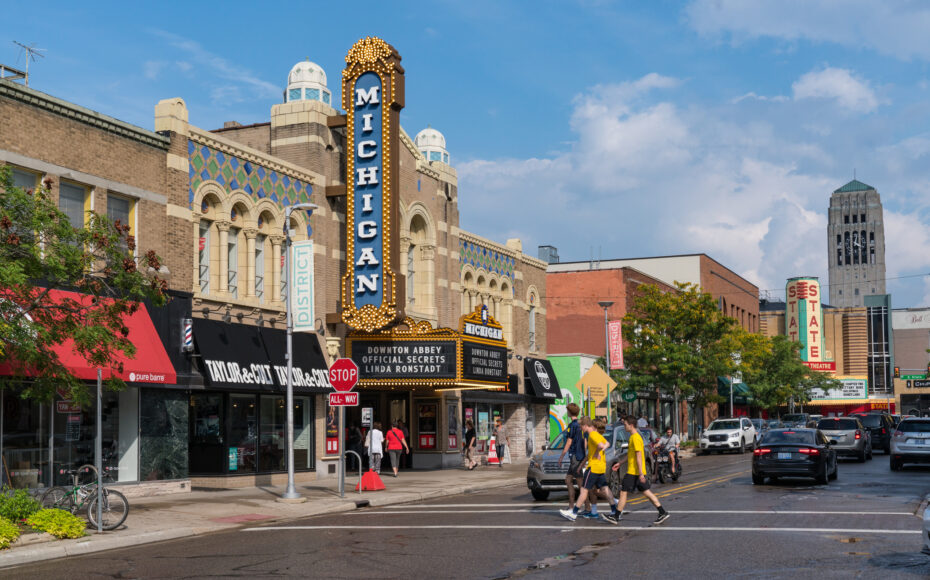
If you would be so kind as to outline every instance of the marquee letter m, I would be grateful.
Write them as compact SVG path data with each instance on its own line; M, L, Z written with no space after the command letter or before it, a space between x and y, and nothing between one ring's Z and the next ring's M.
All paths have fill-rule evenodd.
M359 88L356 89L356 107L360 107L366 104L380 104L378 93L379 93L380 86L373 86L366 90Z

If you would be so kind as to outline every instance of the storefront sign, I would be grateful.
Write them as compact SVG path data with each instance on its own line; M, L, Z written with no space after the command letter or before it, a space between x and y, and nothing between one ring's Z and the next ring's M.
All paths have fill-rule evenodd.
M562 399L562 393L554 371L549 361L544 359L537 359L529 357L524 357L524 384L531 386L527 390L528 394L531 390L534 396L540 398L548 400Z
M286 384L287 376L287 367L283 365L253 364L246 366L233 361L203 359L212 384L228 383L260 385L274 385L276 379L281 384ZM292 366L292 385L300 387L311 387L324 388L329 387L328 376L326 371L322 369L313 369L308 372L297 366ZM271 376L273 371L276 376Z
M841 386L825 391L821 389L815 388L811 390L811 400L858 399L867 397L867 379L840 379Z
M930 388L930 380L914 380L912 384L913 384L913 388Z
M361 409L361 422L363 427L367 428L371 428L373 419L373 408L369 407Z
M314 303L314 246L312 240L292 242L289 278L289 290L288 294L291 304L293 332L315 332Z
M802 361L813 363L823 362L822 333L822 319L819 280L815 278L790 278L786 287L787 302L786 307L786 333L789 339L800 342L802 346L800 353Z
M498 382L506 384L508 380L507 373L507 349L503 347L495 347L463 340L462 346L463 366L463 378L470 380L476 380Z
M339 437L338 439L339 427L338 421L335 410L332 406L327 409L327 414L325 426L325 454L330 455L339 454Z
M65 441L70 442L75 442L81 440L81 432L82 418L81 414L72 414L67 417L65 433Z
M808 367L815 371L826 372L836 372L836 361L801 361Z
M56 411L60 414L64 414L81 413L82 409L80 404L73 401L56 401Z
M238 447L230 447L228 450L228 465L229 471L238 471Z
M432 403L426 404L418 404L418 440L420 449L431 450L436 448L437 438L437 405Z
M610 321L608 324L608 339L609 347L610 369L624 369L622 343L622 321Z
M361 376L365 379L417 377L456 378L456 343L452 341L394 341L380 340L378 341L354 341L351 346L352 359L358 364Z
M464 322L463 327L462 334L466 336L485 338L498 341L504 341L502 328L496 328L470 322Z
M343 321L352 328L370 331L389 326L399 315L396 277L392 268L397 259L396 213L396 153L399 140L399 111L404 107L404 73L397 50L379 38L368 37L357 42L349 51L343 76L343 109L347 111L347 149L352 152L347 157L347 259L346 272L342 279Z

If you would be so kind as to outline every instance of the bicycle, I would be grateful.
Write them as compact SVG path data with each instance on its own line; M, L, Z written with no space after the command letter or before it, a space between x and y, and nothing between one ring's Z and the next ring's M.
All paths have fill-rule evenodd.
M97 488L99 481L96 468L90 464L82 466L75 470L67 470L67 474L72 476L73 484L70 488L62 486L56 486L49 489L43 495L40 502L44 508L62 509L74 514L86 508L86 516L92 527L97 527L97 503L98 499ZM102 530L113 530L120 526L128 516L129 504L125 496L119 491L102 487L101 526ZM79 482L80 474L93 472L95 480L83 484Z

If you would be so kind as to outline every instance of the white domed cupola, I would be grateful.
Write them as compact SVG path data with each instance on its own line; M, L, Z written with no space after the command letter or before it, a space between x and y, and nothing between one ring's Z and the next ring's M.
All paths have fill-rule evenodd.
M285 93L285 102L305 100L312 100L319 101L331 106L331 93L327 88L327 80L325 72L320 66L308 60L296 64L291 70L288 77L288 84Z
M438 131L430 127L428 127L417 134L414 141L417 148L425 157L429 161L439 161L446 164L450 163L444 136Z

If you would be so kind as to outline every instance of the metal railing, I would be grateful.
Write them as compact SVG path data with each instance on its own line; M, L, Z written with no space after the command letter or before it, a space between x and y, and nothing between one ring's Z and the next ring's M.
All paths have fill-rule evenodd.
M358 462L359 468L359 482L358 486L359 490L359 494L362 494L363 487L362 482L362 465L363 465L361 456L357 452L349 450L345 450L346 455L351 453L356 456ZM343 467L344 473L346 468L345 461L345 456L343 459L344 463ZM341 493L341 497L344 497L344 488Z
M228 293L232 295L233 297L237 297L238 293L237 284L237 271L228 271Z

